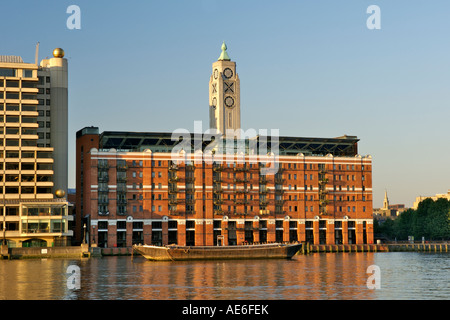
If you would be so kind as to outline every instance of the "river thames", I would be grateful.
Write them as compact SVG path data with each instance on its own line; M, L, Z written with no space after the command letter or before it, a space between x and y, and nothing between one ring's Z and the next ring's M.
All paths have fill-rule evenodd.
M48 259L0 260L0 300L7 300L244 300L414 300L450 300L450 253L398 252L388 253L315 253L307 255L296 255L292 260L245 260L223 261L169 262L149 262L140 257L120 256L85 259ZM379 288L369 289L366 283L371 274L367 272L368 266L379 266ZM77 268L80 282L72 281L75 275L71 270Z

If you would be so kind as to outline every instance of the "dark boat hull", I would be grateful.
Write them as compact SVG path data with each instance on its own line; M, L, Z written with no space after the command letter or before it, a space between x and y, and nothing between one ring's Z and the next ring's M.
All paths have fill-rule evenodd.
M162 261L175 261L198 260L219 260L242 259L291 259L300 249L302 244L265 244L262 245L228 246L163 246L137 245L133 247L133 250L149 260Z

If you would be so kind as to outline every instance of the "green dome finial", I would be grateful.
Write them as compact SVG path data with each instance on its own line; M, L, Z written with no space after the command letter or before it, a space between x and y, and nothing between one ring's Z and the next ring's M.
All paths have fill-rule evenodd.
M218 59L219 61L222 60L230 61L231 60L228 55L226 51L227 49L227 47L224 41L221 47L222 51L222 52L219 58Z

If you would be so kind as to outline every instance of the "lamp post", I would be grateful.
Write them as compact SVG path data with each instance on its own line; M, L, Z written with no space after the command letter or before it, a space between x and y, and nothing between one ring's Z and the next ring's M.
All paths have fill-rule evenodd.
M86 244L86 224L84 224L83 229L84 230L83 233L83 244Z

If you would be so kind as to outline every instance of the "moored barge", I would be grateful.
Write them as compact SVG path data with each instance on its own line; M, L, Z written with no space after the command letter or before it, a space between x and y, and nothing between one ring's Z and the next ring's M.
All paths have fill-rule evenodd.
M175 261L198 260L220 260L243 259L290 259L301 249L302 243L291 244L273 243L271 244L262 244L235 246L184 246L170 245L164 246L142 245L134 245L133 250L149 260L160 261Z

